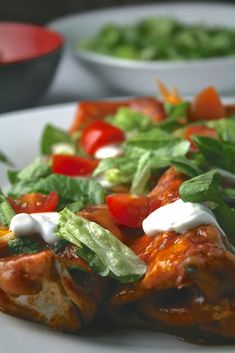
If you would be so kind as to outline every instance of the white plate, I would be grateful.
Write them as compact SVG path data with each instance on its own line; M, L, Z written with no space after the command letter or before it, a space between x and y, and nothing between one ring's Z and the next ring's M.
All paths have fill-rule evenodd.
M198 346L183 342L172 336L155 332L142 330L120 329L116 330L100 329L96 331L87 328L76 335L58 333L36 324L11 317L0 313L0 353L11 353L15 352L20 353L72 353L76 352L85 353L136 353L140 352L151 353L192 353L196 352L205 353L210 352L217 353L234 353L235 346L217 347L208 347ZM49 122L57 125L63 128L68 128L73 118L75 109L75 104L61 105L13 113L5 114L0 116L0 149L8 154L9 158L13 160L18 168L20 168L31 162L39 153L39 141L41 132L45 124ZM6 184L5 168L0 167L0 185Z
M19 112L2 114L0 116L0 151L4 152L14 164L17 170L32 162L35 157L39 155L39 144L40 136L44 126L49 122L63 128L68 128L73 118L76 104L74 103L60 105L34 109L27 110L23 110ZM10 168L0 163L0 185L5 188L7 184L6 170Z
M191 61L173 62L148 62L142 61L138 62L118 59L102 55L82 52L76 49L76 45L79 40L89 37L96 33L101 26L107 23L113 22L121 24L133 23L142 18L148 16L168 15L188 23L203 22L209 25L217 25L234 27L235 10L235 6L227 4L183 3L174 3L170 4L159 4L139 6L130 6L120 7L67 16L61 19L56 20L50 23L50 27L61 33L65 38L71 50L80 62L94 75L110 85L130 94L147 94L151 95L155 94L156 88L156 79L161 79L164 83L170 87L177 85L181 87L181 92L186 95L194 93L207 85L213 85L218 89L220 93L230 95L235 92L235 56L231 57L214 59L204 59Z

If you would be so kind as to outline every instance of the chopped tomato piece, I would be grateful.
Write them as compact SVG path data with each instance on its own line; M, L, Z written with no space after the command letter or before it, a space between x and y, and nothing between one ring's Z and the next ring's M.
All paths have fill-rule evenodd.
M162 103L161 103L156 99L152 97L140 97L129 101L129 108L142 113L146 115L147 116L149 116L152 121L157 122L161 121L165 119L165 115Z
M97 120L84 129L81 136L80 143L86 153L90 154L94 154L99 148L109 144L116 143L120 143L125 140L125 136L124 132L120 129L106 122L101 120Z
M57 154L52 156L52 169L53 173L61 174L69 176L83 176L90 175L98 165L99 161L72 155L65 155Z
M219 119L223 117L225 117L225 109L217 92L214 87L208 87L195 96L191 104L189 118L192 120L212 120Z
M131 99L124 101L117 101L113 102L107 101L99 101L95 102L83 101L79 103L75 116L74 120L70 129L71 133L85 128L93 122L97 120L103 119L109 115L114 115L120 107L129 107L129 108L147 115L154 121L159 121L164 120L165 116L162 103L156 99L152 97L139 97L137 98Z
M185 134L186 139L190 141L192 149L197 151L197 147L194 143L191 138L191 136L197 135L198 136L203 136L210 137L216 139L218 138L218 135L216 129L201 125L193 125L195 126L190 126L186 129Z
M16 213L28 213L47 212L51 212L56 210L58 203L58 196L57 192L51 191L49 195L38 193L33 193L24 195L16 199L9 197L8 200L11 206Z
M73 132L82 129L86 127L93 122L101 119L108 115L112 115L116 113L117 109L122 106L126 106L128 102L116 101L118 102L101 101L95 102L83 101L79 103L75 117L75 118L69 132Z
M140 197L129 194L115 194L106 196L106 202L109 210L113 217L118 223L129 227L136 228L140 228L142 225L142 221L147 217L150 212L149 199L146 197Z

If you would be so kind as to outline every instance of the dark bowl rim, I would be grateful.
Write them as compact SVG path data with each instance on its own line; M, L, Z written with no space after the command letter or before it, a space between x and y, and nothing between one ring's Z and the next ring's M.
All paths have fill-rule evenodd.
M64 37L58 32L46 26L29 23L14 21L0 21L0 25L1 24L20 25L37 28L37 29L42 30L48 34L56 37L58 41L58 44L53 48L41 54L33 56L29 56L28 58L19 59L6 62L1 62L0 60L0 69L1 69L15 65L29 62L40 59L40 58L44 57L61 50L64 47L65 41Z
M29 59L22 60L18 61L15 61L10 63L4 64L0 64L0 72L5 69L12 67L19 67L22 65L27 64L32 62L36 62L49 56L55 54L60 54L64 46L63 45L55 49L54 50L36 57Z

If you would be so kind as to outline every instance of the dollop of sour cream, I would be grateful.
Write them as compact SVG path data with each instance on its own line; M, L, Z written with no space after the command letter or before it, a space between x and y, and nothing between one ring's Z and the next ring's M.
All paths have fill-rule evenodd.
M191 229L200 225L214 225L223 235L224 233L222 229L221 229L212 212L209 208L201 204L197 203L185 202L179 199L174 202L163 206L159 208L154 211L143 221L142 226L144 231L146 235L152 236L157 233L160 232L174 231L178 233L183 233Z
M23 213L17 214L11 219L10 226L10 230L17 236L30 236L35 234L39 234L43 238L45 242L52 245L58 242L58 238L55 233L58 225L59 219L59 212L47 212L45 213L35 213L29 214Z
M98 149L95 153L95 158L98 159L102 159L119 156L120 155L122 154L122 151L118 144L110 144L108 145L107 145Z

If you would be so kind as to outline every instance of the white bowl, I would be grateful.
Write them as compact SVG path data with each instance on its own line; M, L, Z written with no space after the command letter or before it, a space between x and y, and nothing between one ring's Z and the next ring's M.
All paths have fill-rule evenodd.
M106 56L88 52L79 51L77 44L80 40L91 37L105 24L112 22L121 24L134 23L142 18L149 16L168 15L186 23L193 23L202 22L208 25L219 25L227 27L234 27L235 12L235 6L226 4L180 3L160 5L127 6L96 11L64 17L49 24L52 28L63 34L74 54L82 64L96 75L100 76L107 83L112 86L120 89L124 92L134 94L154 94L156 90L156 79L162 80L167 86L171 87L176 85L180 87L181 94L190 95L209 85L215 86L221 94L235 94L235 56L221 58L205 59L178 62L156 61L137 61L118 59Z

